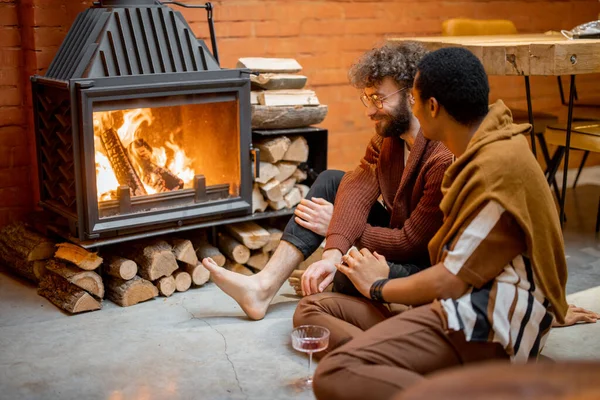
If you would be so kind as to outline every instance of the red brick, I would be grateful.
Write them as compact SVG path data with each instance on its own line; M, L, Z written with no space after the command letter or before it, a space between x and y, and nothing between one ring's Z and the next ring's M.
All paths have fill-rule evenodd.
M310 20L306 20L302 22L301 31L302 35L341 35L344 33L345 25L349 22L342 20L326 20L322 19L316 20L312 19Z
M214 8L214 19L217 21L246 21L269 20L273 18L273 11L278 6L274 4L266 5L261 1L248 1L244 3L232 4L228 2L222 3Z
M22 125L24 122L24 116L23 111L21 107L0 107L0 127L5 126L18 125Z
M9 27L0 27L0 47L16 47L20 46L21 42L20 37L20 33L18 27L14 26Z
M234 67L237 60L242 57L260 57L264 56L268 40L261 38L226 38L218 41L219 54L222 59L221 63L223 66Z
M22 65L21 56L21 50L14 48L0 48L0 65L4 68L14 67L18 67Z
M27 186L0 188L0 207L21 207L32 204L31 190L28 184L28 180L24 182L28 185Z
M19 126L0 126L0 146L6 147L25 146L27 145L28 141L25 130Z
M283 37L298 36L301 31L299 22L290 21L286 23L282 23L281 21L258 21L254 23L255 31L255 35L258 37Z
M348 3L344 4L344 15L346 19L353 19L376 18L381 17L383 13L387 12L387 5L382 5L378 2L374 2L364 3Z
M31 205L27 207L10 207L0 208L0 227L7 225L12 222L22 220L26 217L26 215L32 211L34 205Z
M33 32L33 37L35 48L39 48L55 46L60 46L64 39L67 33L68 28L64 27L34 27Z
M344 8L343 4L337 4L329 2L300 1L286 2L280 1L277 6L273 7L271 17L276 20L282 23L297 22L313 19L334 19L343 18L344 12Z
M308 82L314 86L325 85L330 85L343 84L347 83L347 70L341 69L322 69L315 71L304 71L308 78Z
M19 167L17 168L12 168L0 169L0 188L16 187L25 185L23 183L29 183L29 177L30 167Z
M17 8L15 4L6 3L0 2L0 26L15 26L19 24L17 10Z
M0 107L7 106L20 106L22 102L21 93L20 89L18 87L4 86L0 86Z
M19 84L21 80L21 76L20 72L18 68L0 68L0 86L15 86Z
M57 5L53 6L47 5L39 5L31 8L32 17L31 18L31 23L37 27L70 27L74 19L71 18L68 13L65 5Z

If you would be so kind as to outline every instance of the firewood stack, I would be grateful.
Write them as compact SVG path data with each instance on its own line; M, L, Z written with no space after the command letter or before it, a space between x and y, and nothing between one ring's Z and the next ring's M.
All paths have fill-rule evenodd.
M223 256L221 265L213 256L218 265L235 272L247 275L251 275L263 269L266 265L277 246L282 236L283 232L276 228L267 226L263 227L255 222L248 221L225 226L218 234L217 242L218 244L218 249Z
M251 75L252 89L251 95L252 113L252 127L256 129L280 129L304 127L322 122L327 114L327 105L321 105L314 91L305 89L308 77L296 74L301 71L302 67L295 59L275 58L239 58L237 68L246 68L258 74Z
M269 208L273 210L280 210L284 208L293 208L305 197L309 190L308 186L300 184L307 178L306 172L299 168L299 164L307 161L309 149L306 139L301 136L278 136L273 138L263 139L252 144L260 150L259 176L255 180L253 192L253 212L262 212Z

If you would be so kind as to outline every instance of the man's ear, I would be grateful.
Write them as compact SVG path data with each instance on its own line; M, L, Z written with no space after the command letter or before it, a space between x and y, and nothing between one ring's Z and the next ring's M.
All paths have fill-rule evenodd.
M429 109L431 117L433 118L437 117L440 111L440 106L436 98L431 97L428 101Z

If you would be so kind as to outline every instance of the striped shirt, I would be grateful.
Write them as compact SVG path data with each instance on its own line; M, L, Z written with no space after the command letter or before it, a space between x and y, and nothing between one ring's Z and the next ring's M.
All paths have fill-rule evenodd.
M501 343L514 362L525 362L532 357L537 357L545 342L553 320L553 316L549 309L549 303L539 288L530 260L525 256L526 246L524 233L511 215L498 203L492 200L479 209L464 225L451 242L445 245L442 262L448 270L471 286L467 293L455 300L451 299L442 300L441 303L446 315L449 329L463 331L467 341L484 341Z

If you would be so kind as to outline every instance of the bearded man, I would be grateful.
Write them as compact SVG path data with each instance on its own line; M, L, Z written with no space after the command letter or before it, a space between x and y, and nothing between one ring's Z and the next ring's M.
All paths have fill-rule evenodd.
M371 312L371 303L358 293L350 281L341 273L336 274L336 264L340 263L344 254L354 245L371 249L389 260L389 278L396 278L411 275L430 266L427 244L442 224L442 215L439 206L442 196L440 188L444 174L452 161L452 155L440 142L430 141L423 136L418 120L413 116L411 107L414 102L411 91L419 62L426 52L421 45L414 43L385 44L365 53L351 69L349 75L351 84L362 91L360 99L367 110L366 116L374 122L375 133L368 146L365 155L356 169L347 173L331 170L321 173L287 225L279 245L265 268L254 276L244 276L219 267L209 258L203 260L203 265L211 272L212 280L238 303L251 319L262 319L273 297L295 268L318 248L325 237L326 244L322 259L310 265L302 276L302 290L304 295L320 293L333 281L333 291L357 295L354 301L365 302L366 312ZM327 300L322 298L319 305L326 307Z

